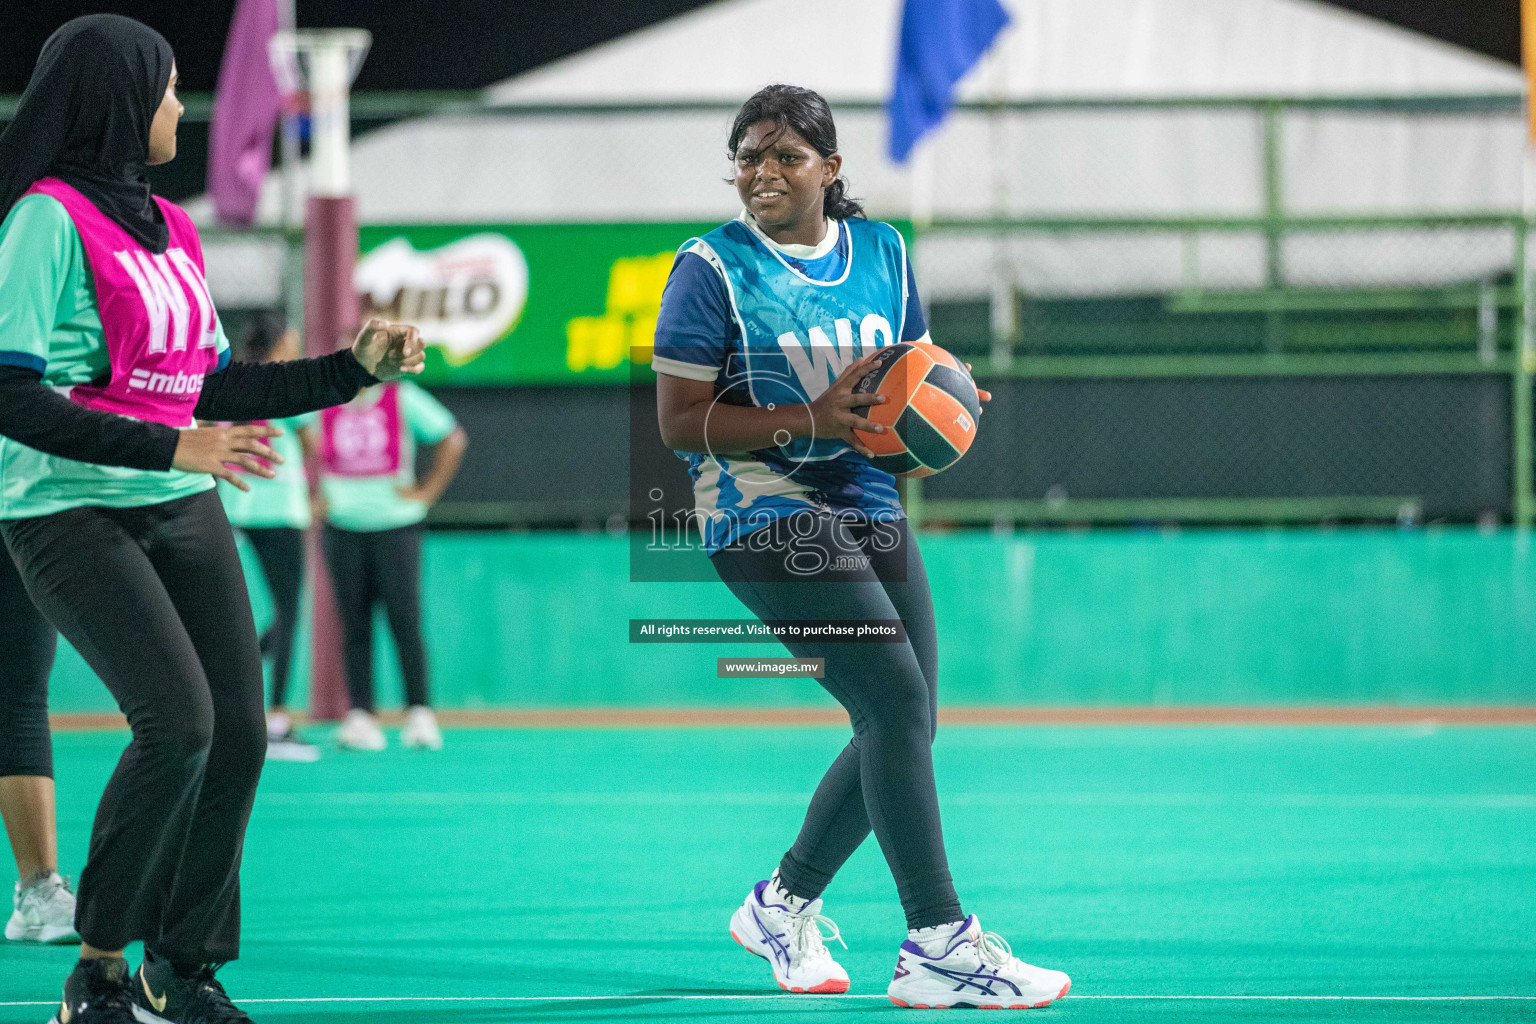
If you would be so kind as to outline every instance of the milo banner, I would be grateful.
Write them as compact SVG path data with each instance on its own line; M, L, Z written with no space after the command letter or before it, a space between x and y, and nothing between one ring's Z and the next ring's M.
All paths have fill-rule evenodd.
M660 301L676 250L687 238L710 230L715 224L594 224L506 226L363 226L355 283L366 311L418 325L429 345L423 384L475 384L628 383L628 354L632 345L650 348Z

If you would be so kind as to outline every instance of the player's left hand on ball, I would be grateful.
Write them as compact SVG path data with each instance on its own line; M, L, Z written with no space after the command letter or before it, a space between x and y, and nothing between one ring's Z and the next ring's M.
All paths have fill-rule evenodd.
M991 392L979 388L977 389L979 400L984 403L990 401L992 397ZM972 364L966 362L964 365L969 374L972 369Z
M352 347L353 356L373 376L384 381L421 373L425 364L425 347L418 328L412 325L391 322L378 318L372 318L364 325Z

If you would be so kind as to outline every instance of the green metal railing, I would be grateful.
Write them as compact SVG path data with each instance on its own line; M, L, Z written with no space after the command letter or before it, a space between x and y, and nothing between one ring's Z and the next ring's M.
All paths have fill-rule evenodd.
M1311 96L1174 96L1127 98L1099 97L1053 97L1040 99L960 102L953 109L960 113L1027 112L1049 110L1097 110L1262 109L1271 121L1287 110L1346 110L1366 112L1444 114L1469 113L1520 113L1524 99L1520 93L1477 93L1455 94L1424 93L1389 96L1353 95ZM377 121L446 114L467 114L491 116L556 116L666 112L735 114L740 103L725 100L549 103L493 102L485 90L408 91L355 92L350 98L351 116L357 121ZM185 109L184 120L197 123L211 120L214 95L204 92L187 92L179 95ZM884 111L884 103L871 100L846 100L832 103L834 111ZM0 123L13 118L20 96L0 94Z
M1449 374L1509 375L1511 388L1513 512L1517 525L1530 526L1536 509L1532 493L1532 348L1525 258L1530 221L1518 210L1480 210L1394 213L1368 216L1292 214L1285 207L1282 150L1284 117L1291 110L1340 110L1405 114L1519 114L1523 108L1519 94L1473 96L1204 98L1121 101L1069 100L973 105L968 109L992 113L1058 109L1246 109L1257 115L1261 128L1262 211L1250 216L1034 216L936 217L915 227L918 237L946 232L991 237L1114 233L1179 234L1189 254L1202 233L1247 233L1264 238L1264 286L1256 290L1205 290L1196 280L1165 296L1165 311L1177 315L1250 313L1266 317L1266 351L1249 353L1023 354L1016 317L1003 317L1014 333L994 338L991 356L973 360L977 378L1018 377L1034 378ZM1511 243L1509 284L1482 282L1418 288L1299 288L1288 284L1284 242L1293 235L1394 230L1483 230L1507 229ZM924 500L922 480L908 482L909 513L917 520L972 524L1026 522L1224 521L1287 522L1327 519L1417 519L1419 500L1412 496L1171 500ZM1514 344L1471 351L1285 351L1281 327L1288 313L1402 313L1485 309L1515 323Z

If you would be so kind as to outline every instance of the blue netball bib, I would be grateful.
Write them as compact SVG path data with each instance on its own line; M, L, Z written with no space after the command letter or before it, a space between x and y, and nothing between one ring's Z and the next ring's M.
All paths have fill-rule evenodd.
M721 276L740 339L728 354L715 386L719 402L760 407L808 403L820 396L850 363L899 339L906 315L908 270L904 241L894 227L852 219L838 225L847 235L837 246L845 254L843 272L824 281L803 272L803 263L766 246L745 223L735 220L685 244L679 251L699 255ZM808 507L866 518L897 519L904 517L895 480L840 440L804 438L782 446L745 453L678 453L689 462L705 548L710 554L777 520Z
M784 255L765 246L744 222L732 221L682 247L705 258L723 275L741 336L741 348L728 365L726 385L756 406L809 403L819 397L848 365L878 349L895 343L902 327L907 299L905 242L888 224L859 220L840 222L848 237L848 255L842 276L823 282L803 274ZM777 449L782 459L792 462L820 461L836 458L853 450L841 440L802 438Z

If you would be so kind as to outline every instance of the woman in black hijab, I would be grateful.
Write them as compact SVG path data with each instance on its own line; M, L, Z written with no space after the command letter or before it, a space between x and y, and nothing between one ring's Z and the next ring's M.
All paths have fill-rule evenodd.
M186 213L151 194L143 169L174 157L178 116L173 55L163 37L131 19L102 15L73 20L48 39L13 123L0 138L0 436L0 533L34 604L83 655L115 696L134 734L98 807L77 903L82 957L66 981L56 1024L239 1024L250 1019L230 1002L214 971L239 954L239 855L265 751L261 661L244 578L212 477L245 487L229 464L269 477L271 427L194 428L195 420L273 420L345 402L364 386L421 370L424 360L416 329L371 320L349 351L292 363L233 364L203 278L201 245ZM122 950L137 939L145 943L145 960L132 980Z
M12 123L0 141L0 211L6 211L39 179L50 174L69 183L151 252L164 253L168 240L166 224L145 177L150 126L170 83L175 63L169 44L160 34L130 19L112 14L78 18L57 31L46 43ZM97 97L116 96L117 102L102 104Z
M144 178L145 154L138 140L148 137L148 124L134 124L146 109L153 113L168 84L173 64L170 48L158 34L124 32L125 59L140 66L137 74L113 75L128 64L74 59L86 31L111 33L124 20L108 16L73 23L42 55L10 130L0 137L0 211L6 211L38 179L51 172L72 185L154 252L165 252L168 232ZM19 877L6 938L77 942L73 929L74 899L58 872L52 756L46 701L47 682L54 655L56 632L33 607L12 565L0 568L0 650L7 652L0 662L0 810L17 859ZM103 80L83 92L140 91L136 102L119 111L118 128L109 123L111 110L103 105L86 105L72 118L71 106L78 98L70 83L76 66L85 74Z

